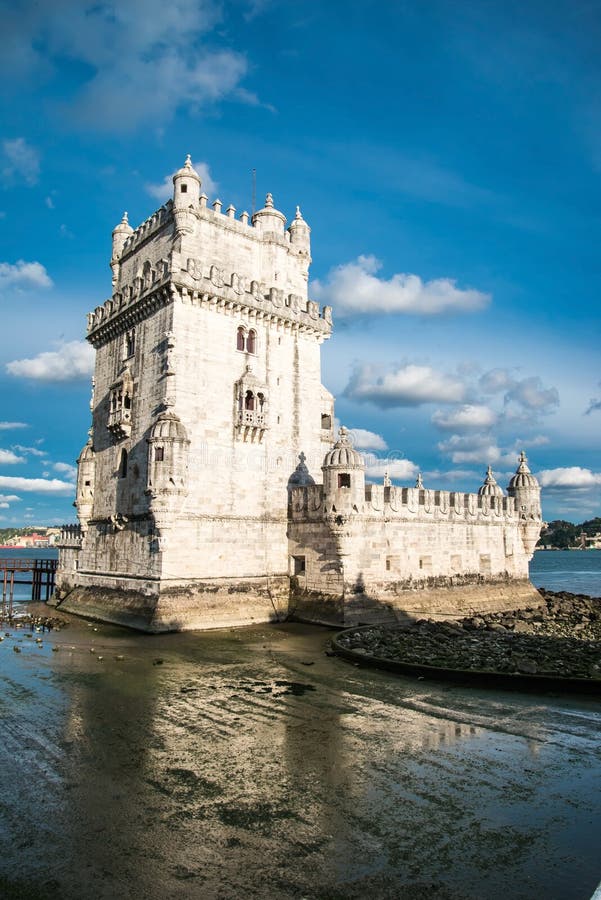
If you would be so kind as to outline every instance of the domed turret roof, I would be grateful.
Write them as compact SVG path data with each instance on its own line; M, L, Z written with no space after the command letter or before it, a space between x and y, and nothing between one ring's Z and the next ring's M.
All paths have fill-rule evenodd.
M297 204L296 209L296 214L289 227L289 230L294 230L298 229L309 230L309 227L307 223L304 219L300 210L300 208Z
M267 193L265 201L265 206L253 214L253 223L257 218L266 217L273 217L278 219L285 223L286 219L283 213L278 210L274 207L273 197L271 193Z
M94 457L94 452L93 447L92 440L91 437L83 448L78 459L78 463L82 463L86 461L92 460Z
M122 233L129 235L133 234L134 229L131 226L128 221L128 213L124 212L121 222L115 227L113 231L113 235Z
M187 154L184 166L174 173L173 178L174 182L177 177L185 176L195 178L200 184L201 180L200 177L193 167L191 162L191 158L190 154Z
M151 430L149 440L175 440L188 441L188 436L187 431L178 416L174 413L170 411L165 411L158 417Z
M493 475L490 464L487 468L486 476L484 481L478 492L479 496L494 497L503 497L503 491L496 481Z
M535 476L531 472L527 464L526 452L522 451L519 458L519 464L516 472L511 479L508 486L508 491L512 491L518 488L539 488L539 484Z
M326 455L324 459L323 468L329 467L348 468L364 468L364 461L362 455L353 449L350 439L348 430L344 426L340 426L338 439L334 446Z

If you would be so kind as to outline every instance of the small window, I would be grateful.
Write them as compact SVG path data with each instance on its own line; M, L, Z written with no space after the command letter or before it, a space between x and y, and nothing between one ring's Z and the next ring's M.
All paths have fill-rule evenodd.
M89 487L91 484L92 483L88 480L87 479L84 483L84 485Z
M122 449L120 457L119 468L119 478L126 478L128 470L128 455L126 450Z
M132 330L126 334L126 346L125 350L127 359L135 354L135 332Z
M349 473L340 473L338 476L338 488L351 488L351 477Z
M164 448L162 447L156 447L155 450L155 460L156 462L160 462L164 461Z
M254 394L250 390L246 392L245 399L245 409L249 411L253 411L255 407L255 401Z
M251 329L249 332L246 346L247 352L254 354L256 353L256 331Z
M327 414L321 414L321 428L325 430L331 430L331 416Z
M481 554L479 562L480 562L480 574L491 574L491 558L489 554Z
M238 351L245 351L245 330L241 325L237 331L237 339L236 346Z
M421 556L419 559L419 566L420 570L426 571L430 571L432 567L432 556Z
M306 573L306 560L305 556L293 556L293 575L298 576Z
M391 560L388 556L388 558L386 558L386 570L389 571L391 570Z
M131 399L129 395L130 394L125 394L124 401L124 409L129 410L131 409Z
M180 192L183 193L187 193L187 184L184 183L180 185Z
M450 562L451 567L451 571L454 575L461 571L462 563L462 559L460 555L451 555Z

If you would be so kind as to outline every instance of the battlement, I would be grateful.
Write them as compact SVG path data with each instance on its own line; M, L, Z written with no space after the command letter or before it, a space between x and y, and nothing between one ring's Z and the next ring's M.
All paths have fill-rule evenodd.
M263 313L319 333L325 338L330 336L332 328L332 309L327 305L321 310L318 303L293 293L286 294L281 288L245 279L235 272L225 273L216 265L204 265L200 259L188 258L180 270L174 271L172 261L163 258L156 266L146 265L142 275L134 278L133 283L122 287L101 305L88 314L87 336L94 345L122 330L129 327L134 319L139 317L145 307L152 307L154 301L159 304L169 302L177 296L187 302L225 307L232 311L246 309ZM135 315L123 315L135 311Z
M385 519L400 519L410 521L437 522L441 521L475 523L515 524L518 520L514 497L489 497L476 494L369 484L365 486L365 506L360 514L366 517L381 517ZM293 488L291 494L292 520L296 522L307 520L316 521L337 514L335 499L333 505L324 502L324 485L307 485Z

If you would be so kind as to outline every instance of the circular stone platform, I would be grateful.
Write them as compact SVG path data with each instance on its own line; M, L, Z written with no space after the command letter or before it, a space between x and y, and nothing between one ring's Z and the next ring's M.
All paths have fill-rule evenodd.
M540 590L543 601L540 607L464 618L457 621L437 621L422 619L409 623L390 626L364 626L349 629L337 635L332 644L336 653L356 663L372 665L401 673L433 678L490 683L511 687L534 687L544 689L576 690L601 694L601 598Z

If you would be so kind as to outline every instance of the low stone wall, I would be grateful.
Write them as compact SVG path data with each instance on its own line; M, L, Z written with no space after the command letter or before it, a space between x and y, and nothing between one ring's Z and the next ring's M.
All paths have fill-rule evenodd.
M482 580L473 582L453 584L450 578L447 586L429 587L415 583L414 589L394 590L390 584L384 584L369 593L358 591L352 587L346 590L344 596L315 591L303 590L299 583L293 579L290 606L291 614L296 618L319 623L341 625L389 623L400 622L426 617L439 620L457 619L474 614L483 614L536 606L542 603L541 595L527 579L513 580Z
M53 602L62 611L151 633L229 627L284 620L288 613L289 576L272 576L237 580L213 579L170 584L156 592L101 585L78 586L64 595L56 597Z

